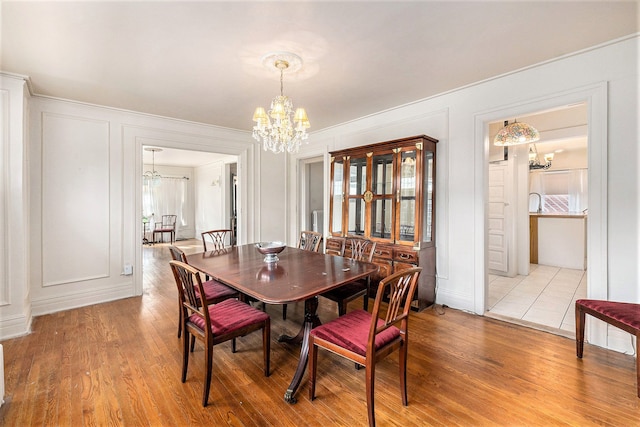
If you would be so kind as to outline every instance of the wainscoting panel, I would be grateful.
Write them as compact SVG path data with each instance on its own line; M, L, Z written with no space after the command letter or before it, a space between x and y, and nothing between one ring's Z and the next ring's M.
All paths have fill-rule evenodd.
M43 135L42 149L42 287L109 277L109 233L110 229L109 188L109 157L109 122L78 117L45 113L42 118Z

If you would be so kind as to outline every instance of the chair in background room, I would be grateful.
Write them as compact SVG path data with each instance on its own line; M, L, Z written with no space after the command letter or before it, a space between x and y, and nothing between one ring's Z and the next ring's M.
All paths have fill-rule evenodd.
M208 304L215 304L230 298L239 298L240 294L238 291L224 284L212 279L203 282L203 287ZM188 264L185 253L182 250L175 246L168 246L173 260L179 261ZM179 313L178 334L178 338L181 338L182 328L182 302L179 298ZM198 297L199 295L199 288L195 287L195 291Z
M364 310L368 310L368 303L370 291L370 277L365 279L359 280L321 294L321 296L331 300L338 304L338 310L340 317L346 313L348 303L362 296L364 300L363 305ZM350 250L349 258L359 261L371 262L375 251L376 242L367 239L355 237L346 238L346 243ZM343 249L343 255L346 250Z
M220 229L207 231L201 233L204 251L212 251L224 249L226 247L231 245L230 237L231 239L232 230L228 229Z
M268 314L254 308L247 304L236 299L227 299L215 305L209 305L207 299L203 297L205 293L199 271L189 265L173 259L170 263L179 293L182 305L183 349L183 364L181 382L186 382L189 357L190 334L203 342L205 354L205 378L202 404L207 407L211 381L213 348L216 345L261 329L263 342L264 375L269 377L270 369L270 319ZM200 293L195 293L197 287Z
M153 242L156 243L156 234L160 234L162 242L164 242L164 233L170 233L170 241L173 245L175 241L175 234L177 215L162 215L162 222L154 224L153 237Z
M375 427L374 394L375 370L377 362L393 352L399 349L400 388L403 406L408 406L406 377L408 334L408 318L421 267L416 267L395 273L380 281L373 309L371 314L364 310L355 310L311 330L309 340L309 398L314 401L317 371L318 348L323 348L366 367L366 389L369 426ZM384 294L390 296L386 310L382 310Z
M319 252L323 239L322 233L311 231L301 231L297 248L305 250L315 252ZM287 314L287 304L283 304L283 309L282 316L283 320L286 320Z

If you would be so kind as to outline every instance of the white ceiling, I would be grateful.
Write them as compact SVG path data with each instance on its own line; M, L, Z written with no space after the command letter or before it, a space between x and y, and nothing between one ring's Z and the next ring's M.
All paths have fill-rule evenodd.
M553 1L549 2L497 1L445 2L423 1L366 2L314 1L271 2L267 1L129 2L125 1L41 2L0 0L1 28L0 70L30 77L34 93L250 131L255 106L266 106L279 91L279 74L262 67L262 57L272 51L290 51L302 57L302 70L285 76L284 89L296 105L306 107L311 121L311 132L434 95L611 40L638 31L638 1ZM156 165L197 166L225 159L216 154L167 149L156 154ZM150 152L143 151L145 164L151 162ZM585 146L584 138L577 145Z
M638 31L638 1L572 1L370 2L308 1L274 2L265 1L131 2L123 1L45 2L1 1L1 71L29 76L36 94L69 99L250 131L255 106L266 106L279 91L279 76L261 66L261 57L270 51L292 51L304 60L301 71L285 77L284 88L295 104L306 108L311 121L311 132L421 99L624 36Z

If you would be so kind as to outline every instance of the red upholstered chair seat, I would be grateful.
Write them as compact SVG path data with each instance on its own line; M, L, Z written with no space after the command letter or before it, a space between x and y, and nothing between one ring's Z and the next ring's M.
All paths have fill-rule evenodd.
M234 299L228 299L214 305L208 306L208 310L210 315L212 332L214 336L223 335L231 331L240 329L253 324L263 322L269 318L268 314L256 309L245 303ZM188 320L202 330L206 328L204 317L197 313L193 313Z
M576 352L578 358L582 358L584 347L585 315L588 314L607 323L623 330L636 336L636 343L640 343L640 304L600 300L586 299L577 299L575 306L576 328ZM640 357L636 356L636 372L637 394L640 399Z
M575 303L590 309L616 320L635 329L640 329L640 304L599 300L585 299L579 299Z
M371 323L371 313L360 309L348 313L326 324L321 325L311 330L311 335L326 340L349 350L362 356L366 356L367 344ZM391 327L376 335L376 350L396 339L400 334L400 330L396 327ZM384 320L378 319L378 326L380 327L384 324Z
M217 281L212 279L202 283L204 290L206 299L209 301L220 300L228 298L234 298L238 296L238 291L232 288ZM199 292L198 288L194 288L198 297L199 297Z

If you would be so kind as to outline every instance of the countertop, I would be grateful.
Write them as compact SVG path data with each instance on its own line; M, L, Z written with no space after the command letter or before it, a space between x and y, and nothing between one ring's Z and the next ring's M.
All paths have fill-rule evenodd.
M531 217L546 218L586 218L588 215L585 213L544 213L529 212L529 216Z

